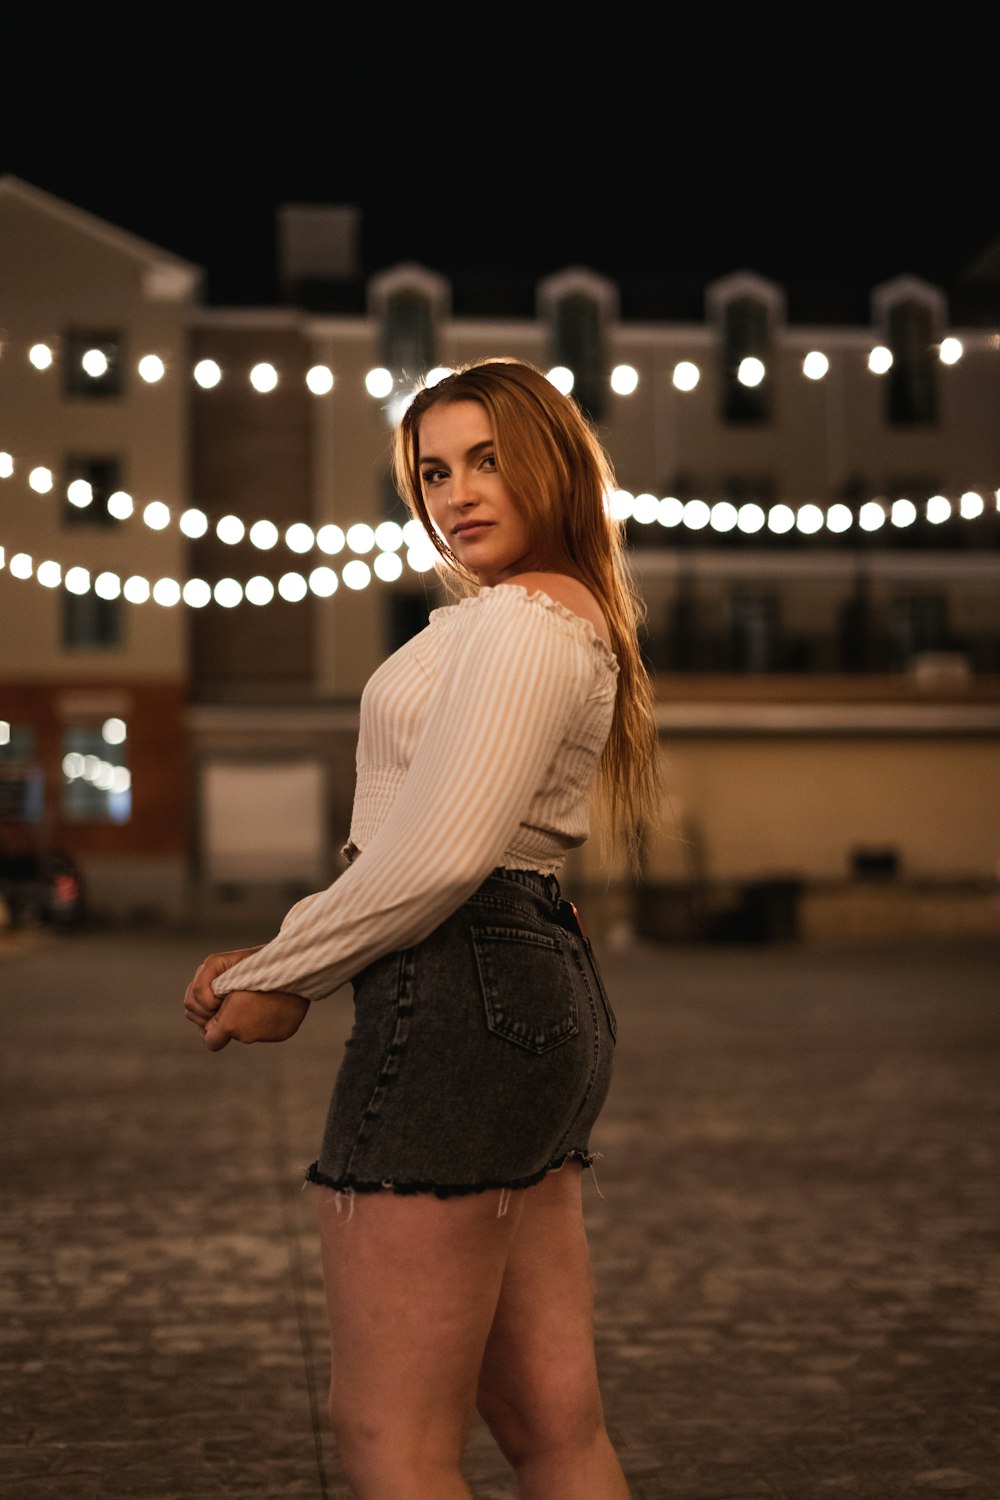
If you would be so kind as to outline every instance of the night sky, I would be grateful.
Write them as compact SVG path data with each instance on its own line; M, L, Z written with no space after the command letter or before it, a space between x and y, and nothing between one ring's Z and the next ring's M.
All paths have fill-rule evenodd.
M745 266L782 281L853 285L864 294L874 281L907 270L947 284L1000 233L994 47L973 25L972 7L838 6L658 7L650 24L633 4L372 5L367 7L303 4L162 9L135 5L111 26L110 8L6 17L6 67L0 117L0 171L9 171L205 267L212 304L276 301L274 212L281 202L350 202L363 207L365 272L408 258L450 273L509 274L528 282L568 263L583 263L623 281L626 288L670 277L697 283Z

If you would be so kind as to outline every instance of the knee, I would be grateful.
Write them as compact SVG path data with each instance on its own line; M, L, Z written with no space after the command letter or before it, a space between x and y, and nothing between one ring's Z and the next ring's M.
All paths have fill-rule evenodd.
M427 1424L417 1430L391 1413L370 1412L331 1393L328 1411L341 1465L352 1492L361 1500L381 1500L390 1495L396 1500L413 1500L435 1491L441 1476L458 1472L461 1442Z
M521 1393L499 1392L481 1384L477 1398L477 1408L506 1457L515 1467L531 1459L563 1449L577 1452L589 1446L603 1432L604 1424L600 1398L596 1387L560 1382L542 1391L536 1390Z

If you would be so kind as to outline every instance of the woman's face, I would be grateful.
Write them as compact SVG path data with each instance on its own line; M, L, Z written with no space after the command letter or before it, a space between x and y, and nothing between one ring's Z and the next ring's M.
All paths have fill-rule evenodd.
M488 587L540 566L533 547L528 526L513 501L498 470L492 427L486 409L474 400L462 400L450 404L438 403L423 416L418 429L419 463L422 487L428 514L450 549L462 564L477 576L481 586Z

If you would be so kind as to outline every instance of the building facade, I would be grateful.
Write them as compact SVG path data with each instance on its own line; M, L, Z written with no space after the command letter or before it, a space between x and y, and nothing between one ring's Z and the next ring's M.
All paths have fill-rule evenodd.
M656 681L665 773L664 817L647 832L643 922L651 929L751 931L747 893L776 902L794 885L800 929L814 933L995 924L1000 845L997 744L1000 727L999 337L994 326L953 327L943 291L906 275L873 289L869 324L789 322L783 288L747 272L709 285L699 322L623 319L616 285L580 267L540 281L533 317L457 315L448 278L405 263L364 280L357 265L357 221L347 209L283 211L281 284L300 306L219 310L198 305L196 272L104 225L99 256L88 217L7 179L0 193L4 289L13 289L0 377L13 473L0 486L7 568L0 576L0 600L16 621L0 660L1 719L44 767L47 807L74 796L64 729L84 690L172 704L151 767L134 769L130 820L53 825L91 858L111 841L128 869L127 837L156 843L152 806L176 808L177 857L200 896L278 885L281 897L332 877L349 816L358 696L372 669L445 599L425 552L412 540L388 473L391 429L417 381L472 359L508 355L530 360L575 394L614 460L621 489L611 501L626 526L648 614L646 654ZM120 602L129 630L82 648L68 636L67 568L103 565L150 580L174 580L180 603ZM87 527L64 498L45 509L25 478L47 453L65 491L80 457L111 465L90 478L128 472L131 520ZM101 333L117 332L127 390L69 392L67 372ZM578 883L608 888L608 864L594 840L569 868ZM127 362L148 352L163 360L164 376L147 386ZM42 341L59 352L50 370L35 370L28 351ZM39 587L42 554L64 564L58 585ZM170 515L159 531L139 519L156 499ZM14 549L33 559L31 578L10 577ZM154 717L134 707L129 742ZM65 260L63 279L38 272Z

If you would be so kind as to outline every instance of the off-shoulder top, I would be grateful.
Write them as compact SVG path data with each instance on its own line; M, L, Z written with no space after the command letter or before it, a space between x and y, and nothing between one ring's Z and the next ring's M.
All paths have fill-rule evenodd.
M361 854L331 886L293 906L275 939L222 974L212 985L217 996L236 989L286 990L314 1000L329 994L377 958L420 941L462 904L496 866L555 873L568 851L587 838L589 796L612 721L618 673L617 659L589 622L546 594L503 583L431 614L428 626L387 659L371 677L362 696L356 791L349 839Z

